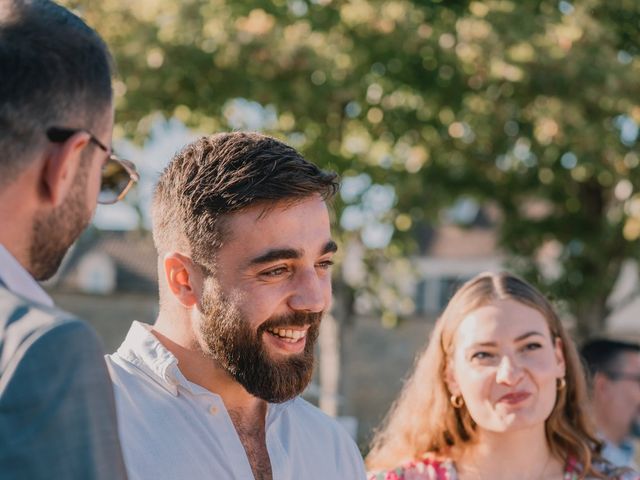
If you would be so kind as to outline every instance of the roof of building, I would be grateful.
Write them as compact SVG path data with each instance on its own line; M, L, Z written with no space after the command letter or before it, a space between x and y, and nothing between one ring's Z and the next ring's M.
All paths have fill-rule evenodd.
M97 254L110 260L115 270L115 292L157 293L157 255L150 232L140 231L110 231L90 229L83 234L69 253L60 270L49 286L53 290L84 290L80 282L80 270L83 260L93 254Z
M465 258L492 257L498 253L496 231L491 228L474 227L466 228L453 225L444 225L435 230L426 255L430 257L447 258L454 258L458 259Z

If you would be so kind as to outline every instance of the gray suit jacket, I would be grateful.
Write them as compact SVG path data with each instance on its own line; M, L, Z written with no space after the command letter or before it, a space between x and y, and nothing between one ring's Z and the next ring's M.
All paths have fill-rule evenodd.
M118 437L113 391L103 357L103 347L94 330L85 323L58 309L33 304L9 291L0 282L0 480L56 479L65 480L118 480L127 478Z

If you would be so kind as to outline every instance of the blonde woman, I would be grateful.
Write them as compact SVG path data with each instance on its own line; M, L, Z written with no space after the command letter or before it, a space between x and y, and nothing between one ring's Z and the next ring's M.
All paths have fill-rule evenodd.
M454 296L436 324L427 348L418 360L415 369L375 437L367 461L371 480L527 480L640 479L634 472L617 468L603 461L598 453L600 445L593 432L585 409L587 397L584 373L575 348L548 301L531 285L508 273L495 274L485 273L467 282Z

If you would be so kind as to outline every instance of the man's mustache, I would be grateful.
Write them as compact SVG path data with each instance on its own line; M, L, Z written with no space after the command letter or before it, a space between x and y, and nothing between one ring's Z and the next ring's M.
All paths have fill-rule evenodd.
M295 313L282 315L270 318L260 325L258 329L259 334L268 329L276 328L299 327L319 325L324 312L293 312Z

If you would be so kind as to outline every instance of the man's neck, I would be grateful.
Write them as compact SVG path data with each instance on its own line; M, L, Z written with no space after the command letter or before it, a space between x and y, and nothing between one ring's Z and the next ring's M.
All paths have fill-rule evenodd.
M31 239L28 235L26 235L25 229L15 228L12 226L11 228L1 229L0 236L0 242L4 247L25 270L31 274L31 271L29 263L29 247ZM0 216L0 225L13 225L12 219L6 220Z
M614 425L601 415L596 415L596 423L598 427L601 437L608 442L618 447L628 436L628 432L617 429Z
M4 226L0 230L0 242L5 248L20 264L26 270L31 272L30 263L30 248L32 240L33 220L36 209L34 187L35 181L34 172L26 171L18 178L3 186L0 198L0 225Z
M599 434L603 439L612 444L618 446L625 440L629 433L629 428L620 428L620 422L617 422L615 417L611 419L611 413L609 405L609 398L599 396L593 399L593 413L595 417L595 421Z

